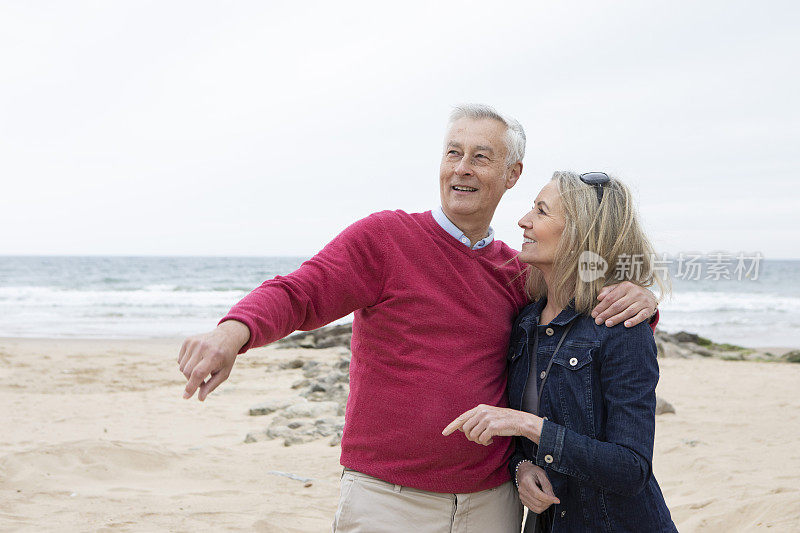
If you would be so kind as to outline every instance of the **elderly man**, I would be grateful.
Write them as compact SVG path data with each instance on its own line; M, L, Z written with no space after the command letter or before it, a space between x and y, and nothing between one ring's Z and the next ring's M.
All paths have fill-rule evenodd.
M463 437L446 439L441 431L456 416L478 404L507 406L505 364L509 336L515 314L526 304L521 264L515 259L516 252L495 238L489 223L503 194L515 185L522 171L526 137L520 124L483 105L458 106L450 117L440 169L441 208L422 213L382 211L355 222L292 274L268 280L235 305L212 332L186 339L177 361L188 380L183 397L190 398L196 390L201 401L229 376L237 355L279 339L296 330L311 330L354 312L350 391L341 446L342 481L340 501L333 525L334 531L519 531L522 508L505 464L512 453L510 437L497 437L490 446L478 447ZM606 292L595 312L610 326L628 318L630 326L652 316L657 302L651 292L627 283Z

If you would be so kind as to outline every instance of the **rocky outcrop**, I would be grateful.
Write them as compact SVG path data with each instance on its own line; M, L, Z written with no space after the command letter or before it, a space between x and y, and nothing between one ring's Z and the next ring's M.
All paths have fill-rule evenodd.
M344 413L349 387L349 350L342 350L338 359L333 363L310 360L305 361L297 359L280 366L284 369L302 369L303 378L293 383L292 388L299 391L296 401L279 401L265 402L252 407L249 412L251 416L274 415L265 431L248 434L244 442L255 442L266 439L282 439L285 447L322 438L329 438L329 444L334 447L340 443L344 424Z
M726 343L720 344L695 334L682 331L672 334L658 330L655 334L655 338L658 351L658 358L704 358L713 357L728 360L764 360L771 361L780 359L769 353Z
M793 363L800 363L800 350L792 350L782 355L781 358L783 361Z
M674 407L668 402L657 395L656 400L656 407L655 414L660 415L670 413L674 414L676 411Z
M250 416L258 416L267 415L279 410L289 407L292 403L288 400L280 400L276 401L265 402L250 408L249 413Z
M349 351L352 332L352 323L344 324L323 327L312 331L295 333L281 340L275 342L273 345L279 348L317 348L346 347Z
M248 434L244 442L254 442L266 439L283 439L284 445L288 446L327 437L331 446L339 445L344 423L344 412L349 389L350 340L352 332L352 324L325 327L309 332L295 334L274 344L282 348L321 348L340 347L339 358L333 362L295 359L276 365L279 370L302 370L302 378L293 383L292 388L298 391L298 398L294 401L285 400L265 402L251 407L249 413L253 416L273 415L265 431ZM714 357L744 359L751 355L752 350L728 344L717 344L695 334L684 332L672 334L657 331L655 336L659 357L699 358L704 357ZM662 398L657 397L656 414L676 413L675 408ZM783 360L800 362L800 352L796 351L783 355Z
M696 334L683 331L675 333L667 333L657 329L655 336L659 357L670 358L695 358L714 357L730 360L771 360L795 362L800 362L800 352L796 351L777 357L765 352L725 343L720 344ZM341 347L349 349L352 332L352 324L343 324L320 328L313 331L296 333L273 344L280 348L320 348ZM290 368L305 368L305 364L301 359L288 363Z

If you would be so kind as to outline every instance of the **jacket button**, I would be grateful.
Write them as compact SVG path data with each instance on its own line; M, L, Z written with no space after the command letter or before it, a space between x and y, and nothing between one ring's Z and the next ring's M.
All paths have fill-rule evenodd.
M554 334L554 330L552 328L548 327L545 331L546 335L551 336Z
M544 459L546 463L550 464L553 462L553 458L552 455L548 454L546 455L545 455Z
M571 366L576 366L578 362L577 358L573 357L569 360L570 367Z
M546 371L542 371L540 374L540 378L543 379L546 377Z
M566 512L566 511L562 511L561 514L562 519L564 516L565 518Z

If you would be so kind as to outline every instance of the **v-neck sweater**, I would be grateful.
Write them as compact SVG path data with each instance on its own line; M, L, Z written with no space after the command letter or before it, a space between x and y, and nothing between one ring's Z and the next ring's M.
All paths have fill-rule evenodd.
M498 240L474 251L456 240L434 220L430 212L382 211L355 222L291 274L266 281L234 306L224 320L234 319L247 325L252 336L241 352L273 342L297 330L312 330L354 312L350 382L341 447L341 465L396 484L441 493L468 493L493 488L510 479L506 465L511 453L511 437L496 437L488 447L468 441L460 431L444 438L440 433L455 417L479 404L507 407L506 358L513 318L527 302L523 287L522 265L516 258L517 252Z

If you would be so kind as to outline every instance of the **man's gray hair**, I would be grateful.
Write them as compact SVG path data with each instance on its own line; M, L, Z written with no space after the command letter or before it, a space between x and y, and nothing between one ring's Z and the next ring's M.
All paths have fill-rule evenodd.
M507 150L506 165L510 166L523 159L525 154L526 140L526 136L523 127L516 119L502 115L490 106L483 104L463 104L455 106L449 117L448 125L448 129L458 120L464 118L477 119L492 119L502 123L507 127L505 138Z

